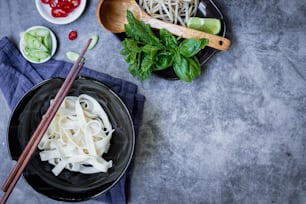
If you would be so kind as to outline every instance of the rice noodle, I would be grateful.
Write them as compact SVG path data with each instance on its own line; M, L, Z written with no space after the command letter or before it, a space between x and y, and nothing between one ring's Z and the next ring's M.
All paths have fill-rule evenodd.
M156 18L176 24L180 24L181 25L186 26L186 23L189 18L196 15L197 10L199 2L199 0L139 0L139 4L144 10L147 13L151 16L155 18Z
M114 131L106 113L97 101L88 95L83 94L78 97L72 96L67 96L64 100L42 139L37 147L41 150L40 155L41 161L46 161L55 166L52 170L53 174L57 176L65 168L71 171L80 172L86 174L101 172L107 172L112 166L112 161L107 161L102 158L103 154L108 152L112 135Z

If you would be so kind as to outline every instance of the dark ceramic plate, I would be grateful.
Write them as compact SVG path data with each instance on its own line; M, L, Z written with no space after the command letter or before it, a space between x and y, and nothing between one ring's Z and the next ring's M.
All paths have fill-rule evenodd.
M35 190L53 199L67 201L78 201L90 199L106 192L116 184L125 172L131 160L134 151L135 143L135 137L133 125L130 115L126 107L119 97L110 89L105 85L100 82L86 78L79 78L74 83L68 94L68 95L77 96L81 94L87 94L95 98L105 110L115 131L112 138L110 148L108 153L103 155L104 159L113 161L113 167L109 169L107 173L83 174L64 170L61 174L56 177L50 170L54 167L47 162L41 162L38 149L34 154L23 173L24 178ZM9 148L12 159L17 160L25 146L47 109L49 105L50 99L54 98L61 85L64 80L57 78L44 81L31 89L21 100L16 107L11 117L8 132L8 140Z
M225 37L226 31L226 25L224 17L221 11L217 6L213 0L200 0L198 10L196 16L201 17L213 18L217 18L221 20L221 30L219 34L217 35L224 37ZM204 49L199 52L197 56L199 60L202 67L217 51L216 49L208 47L205 47ZM174 68L170 68L163 70L154 72L154 73L163 78L168 79L178 79L173 69ZM122 40L126 37L124 33L119 33L115 35L121 40Z

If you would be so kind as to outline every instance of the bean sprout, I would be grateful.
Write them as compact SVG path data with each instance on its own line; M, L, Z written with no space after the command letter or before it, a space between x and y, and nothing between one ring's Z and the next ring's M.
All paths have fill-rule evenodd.
M197 10L199 2L199 0L139 0L139 4L144 10L147 13L151 16L155 18L170 22L175 24L179 24L186 27L186 23L189 18L196 15Z

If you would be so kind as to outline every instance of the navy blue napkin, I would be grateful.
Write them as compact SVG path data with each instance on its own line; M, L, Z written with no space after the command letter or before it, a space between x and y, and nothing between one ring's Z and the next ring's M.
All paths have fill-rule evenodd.
M40 64L34 64L26 61L14 44L10 42L7 37L3 37L0 41L0 88L11 110L13 110L23 95L31 88L38 83L48 78L57 77L65 78L73 65L69 62L52 59L47 62ZM136 136L137 138L145 97L137 93L137 86L133 83L104 74L84 67L80 72L80 76L93 78L107 85L120 96L127 107L133 120ZM132 162L126 173L118 183L108 192L97 198L96 199L109 203L119 204L126 203L127 197L128 185L131 177L132 169Z

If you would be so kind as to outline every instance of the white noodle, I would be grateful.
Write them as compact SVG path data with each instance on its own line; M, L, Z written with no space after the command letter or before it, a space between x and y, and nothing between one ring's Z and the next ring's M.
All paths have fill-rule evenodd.
M37 147L41 150L40 155L42 161L46 161L55 166L52 170L53 174L57 176L65 168L71 171L80 172L86 174L101 172L107 172L112 166L112 161L105 161L102 157L103 154L108 152L113 131L111 124L106 113L97 101L88 95L83 94L78 97L71 96L67 96L64 100L51 123L45 134Z
M180 24L181 25L186 26L186 23L189 17L195 16L198 8L199 0L139 0L139 4L143 9L146 12L151 16L155 18L156 18L176 24Z

